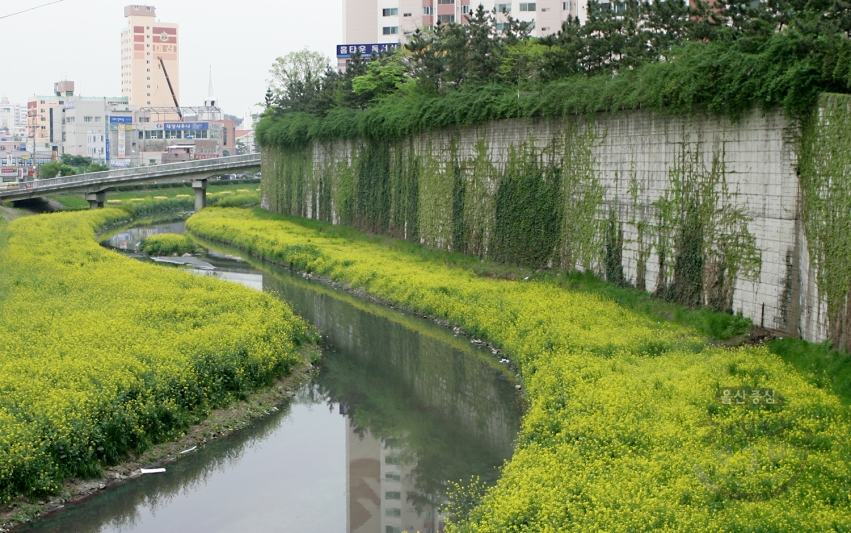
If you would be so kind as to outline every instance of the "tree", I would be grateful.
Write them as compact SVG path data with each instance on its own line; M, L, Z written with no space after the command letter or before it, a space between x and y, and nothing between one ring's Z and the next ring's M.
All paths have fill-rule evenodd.
M77 172L75 168L63 163L59 161L53 161L42 165L39 169L39 177L42 179L51 179L56 177L61 173L62 176L69 176L77 174ZM77 156L69 156L72 157L79 157Z
M323 76L330 67L330 60L324 55L306 48L299 51L292 52L281 57L276 58L269 72L272 78L268 81L272 91L279 104L298 103L319 90Z
M405 58L407 53L403 47L399 47L394 53L373 58L367 66L367 73L352 79L352 89L355 94L368 96L370 100L391 94L400 88L406 78Z
M85 169L86 174L87 173L105 171L110 170L109 165L100 163L93 163Z
M92 164L92 158L83 156L79 156L66 154L61 155L61 163L68 166L73 167L76 169L83 169L87 167ZM63 175L68 175L64 172L63 170Z

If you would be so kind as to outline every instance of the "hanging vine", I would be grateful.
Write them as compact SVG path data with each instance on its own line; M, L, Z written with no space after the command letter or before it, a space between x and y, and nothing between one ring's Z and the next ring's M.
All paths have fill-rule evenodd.
M829 338L837 349L848 350L851 345L851 96L834 94L821 96L816 112L804 124L801 142L800 180L802 192L802 216L812 265L816 268L820 296L827 306Z

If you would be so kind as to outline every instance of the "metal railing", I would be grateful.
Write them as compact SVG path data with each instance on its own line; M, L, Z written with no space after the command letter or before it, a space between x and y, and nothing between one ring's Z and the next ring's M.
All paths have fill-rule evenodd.
M38 189L54 190L101 185L131 181L141 181L147 179L166 178L183 174L195 174L200 173L232 170L242 167L254 167L260 165L260 154L247 154L242 155L155 165L151 166L117 169L70 176L65 176L28 182L21 189L0 189L0 197L5 192L10 195L14 193L21 193L24 189L31 193Z

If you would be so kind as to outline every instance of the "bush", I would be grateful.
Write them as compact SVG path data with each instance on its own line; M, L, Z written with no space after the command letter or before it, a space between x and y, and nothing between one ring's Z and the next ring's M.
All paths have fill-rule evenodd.
M142 241L140 249L143 252L153 256L158 256L181 255L187 253L193 253L197 251L197 247L193 240L188 235L166 234L161 234L148 237Z

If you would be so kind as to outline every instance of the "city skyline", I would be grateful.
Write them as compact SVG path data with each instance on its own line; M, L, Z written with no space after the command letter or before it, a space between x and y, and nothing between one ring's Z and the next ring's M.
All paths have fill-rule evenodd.
M201 105L207 97L211 66L216 98L225 112L241 117L249 107L262 101L267 87L268 71L275 58L306 47L324 54L333 63L335 47L342 37L342 12L340 0L320 0L309 5L273 4L252 0L240 3L241 10L232 10L230 2L211 0L200 5L196 3L160 1L147 3L157 8L157 20L179 24L182 42L180 65L180 105ZM133 3L126 0L66 0L60 3L0 20L0 31L8 43L21 43L21 53L17 54L19 68L8 72L0 83L0 96L5 96L13 103L25 104L32 95L49 94L57 80L75 81L77 95L90 96L121 95L121 54L117 42L126 23L124 7ZM0 17L19 10L14 2L0 1ZM39 65L37 69L24 68L33 64Z

